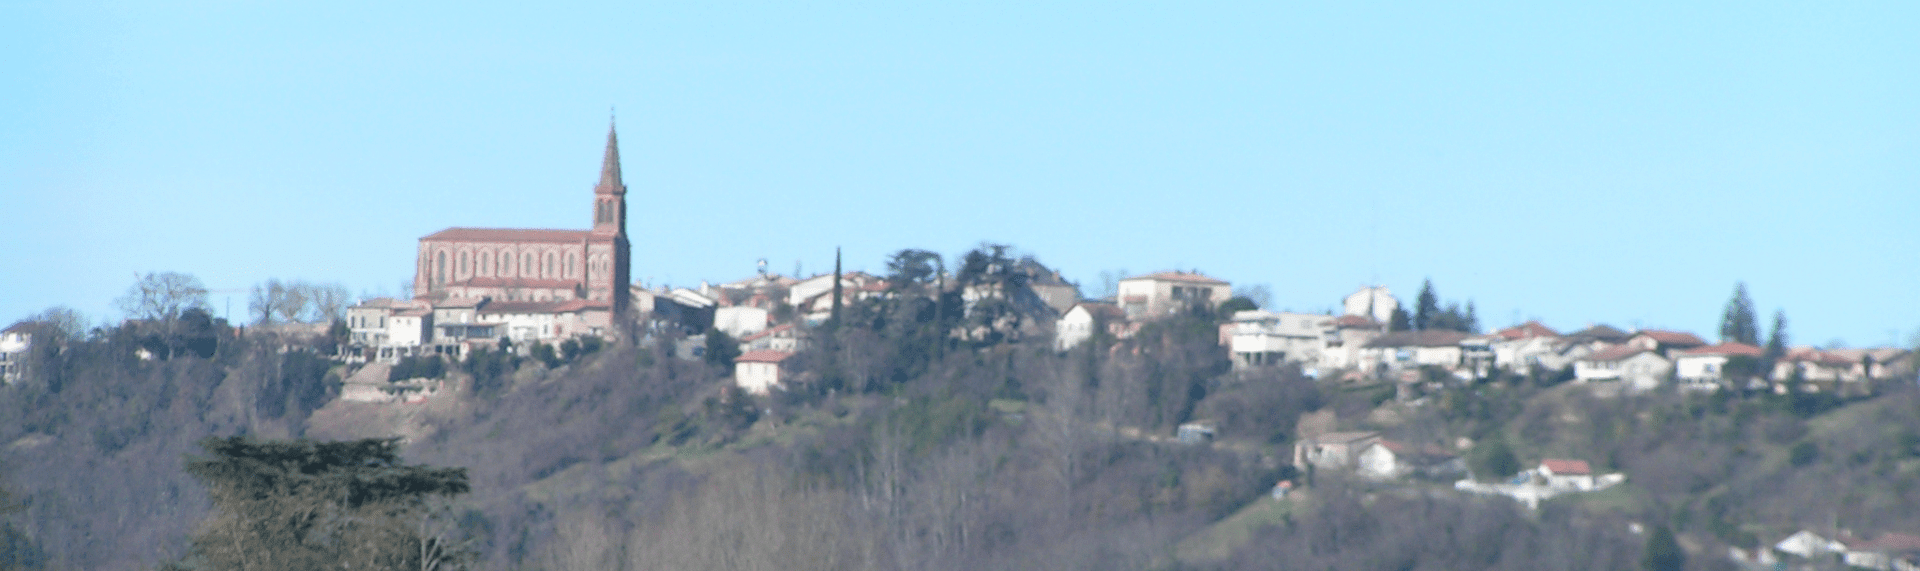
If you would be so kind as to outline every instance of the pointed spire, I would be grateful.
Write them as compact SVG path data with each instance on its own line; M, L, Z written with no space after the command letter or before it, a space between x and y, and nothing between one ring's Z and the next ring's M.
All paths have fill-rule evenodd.
M603 162L602 171L596 189L596 194L624 194L625 189L621 176L620 160L618 150L617 136L610 110L610 119L609 132Z

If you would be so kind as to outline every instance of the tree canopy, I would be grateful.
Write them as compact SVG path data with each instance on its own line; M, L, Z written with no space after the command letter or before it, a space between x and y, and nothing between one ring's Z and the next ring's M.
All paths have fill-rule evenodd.
M465 469L405 465L400 462L398 439L370 439L344 442L272 441L239 436L201 440L206 456L189 457L185 470L206 485L216 512L193 537L188 566L207 569L309 569L332 568L435 569L459 562L463 554L444 538L430 532L436 513L429 501L465 493L470 490Z
M1744 282L1737 282L1733 293L1723 311L1722 323L1720 329L1720 334L1722 342L1736 342L1751 345L1759 345L1759 333L1757 325L1757 319L1752 302L1747 293Z

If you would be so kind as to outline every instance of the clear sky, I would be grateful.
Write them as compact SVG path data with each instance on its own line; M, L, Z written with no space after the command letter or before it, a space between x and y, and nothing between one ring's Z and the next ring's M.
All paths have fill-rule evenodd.
M0 322L63 303L103 320L138 271L192 272L214 289L214 310L245 314L246 288L270 278L342 282L355 292L396 294L410 278L417 238L449 226L587 228L610 107L616 108L629 193L634 278L657 286L743 279L763 257L779 272L827 270L839 245L850 269L882 270L886 253L911 246L954 255L983 240L1010 243L1097 291L1102 271L1194 269L1243 285L1266 284L1276 309L1324 311L1362 284L1385 283L1406 303L1429 277L1443 299L1474 301L1488 326L1535 318L1566 331L1592 323L1690 330L1712 339L1734 282L1744 279L1762 316L1784 308L1795 342L1902 343L1920 322L1920 2L1245 2L896 2L890 3L604 2L40 2L0 2Z

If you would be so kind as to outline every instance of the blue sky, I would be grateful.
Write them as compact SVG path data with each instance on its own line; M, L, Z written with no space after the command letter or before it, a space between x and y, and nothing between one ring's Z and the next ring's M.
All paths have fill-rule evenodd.
M1533 2L1410 3L793 3L693 2L526 3L12 2L0 7L0 211L8 237L0 257L0 321L63 303L103 320L137 271L192 272L214 289L242 290L270 278L341 282L356 292L395 293L410 276L416 239L448 226L586 228L610 106L617 109L629 198L636 280L679 286L747 277L762 257L778 272L826 270L842 245L850 267L879 271L886 253L909 246L956 254L983 240L1010 243L1097 290L1101 271L1195 269L1244 285L1267 284L1275 308L1323 312L1363 283L1385 283L1407 302L1428 277L1444 299L1473 300L1489 326L1536 318L1565 331L1593 323L1691 330L1711 338L1734 282L1745 280L1760 311L1786 310L1795 342L1904 343L1920 316L1920 22L1920 5L1908 2L1706 3L1618 2L1566 7ZM244 291L230 294L236 316L244 312Z

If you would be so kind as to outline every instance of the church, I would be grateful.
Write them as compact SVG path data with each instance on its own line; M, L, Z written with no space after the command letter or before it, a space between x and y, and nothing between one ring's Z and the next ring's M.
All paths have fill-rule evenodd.
M629 241L625 231L627 212L616 131L610 126L599 179L593 191L593 224L586 230L451 227L419 239L413 297L437 305L458 300L490 300L535 308L532 304L556 304L554 309L607 311L616 316L626 312L630 296Z

